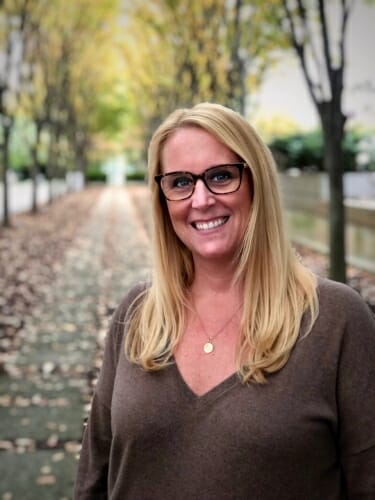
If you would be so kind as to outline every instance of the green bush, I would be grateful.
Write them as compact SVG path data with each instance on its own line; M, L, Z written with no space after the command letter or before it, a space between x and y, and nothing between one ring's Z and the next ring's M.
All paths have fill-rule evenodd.
M282 170L293 168L323 170L323 138L320 130L316 130L311 132L305 133L294 134L273 139L269 144L271 150L278 166ZM357 167L357 158L361 151L363 140L367 135L355 130L346 132L343 144L344 155L343 159L345 171L355 171ZM371 169L371 162L363 167L366 169Z
M127 180L132 181L144 181L145 179L145 171L143 170L132 170L134 171L127 172L126 177Z
M105 182L106 180L106 176L104 172L102 170L100 164L90 164L86 170L85 175L86 182Z

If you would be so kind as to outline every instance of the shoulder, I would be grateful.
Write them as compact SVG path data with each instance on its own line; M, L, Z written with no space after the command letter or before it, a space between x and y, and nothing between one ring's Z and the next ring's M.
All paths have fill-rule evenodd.
M346 284L331 280L326 278L318 277L317 280L317 288L319 297L323 297L324 299L328 299L334 296L340 300L346 300L350 299L359 295L356 291Z
M124 323L131 312L136 305L138 305L148 290L150 286L150 284L146 282L141 282L133 286L125 295L120 302L113 316L113 320L116 322L120 322Z
M349 380L354 371L359 374L357 379L369 377L370 373L375 375L375 320L370 308L358 293L349 286L326 279L318 278L318 286L317 290L319 305L318 315L309 334L303 337L303 341L298 344L296 352L301 363L306 369L317 370L316 376L324 379L327 386L336 390L338 381Z
M372 316L370 309L358 292L349 286L329 279L322 278L318 278L317 294L321 313L329 311L327 310L337 311L337 310L341 311L341 315L349 318L353 314L364 314L370 317Z
M149 283L143 282L135 285L127 292L120 302L112 317L109 334L110 341L115 345L120 345L125 331L126 323L130 320L132 313L145 295L150 286Z
M343 339L348 335L353 338L365 340L366 339L372 343L375 341L375 319L369 307L358 292L347 285L333 281L328 279L318 278L318 283L317 292L319 304L319 312L316 324L321 329L330 333L330 339L336 333Z

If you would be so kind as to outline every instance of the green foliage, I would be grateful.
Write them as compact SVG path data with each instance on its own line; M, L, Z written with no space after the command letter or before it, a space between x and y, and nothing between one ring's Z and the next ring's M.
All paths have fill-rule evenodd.
M16 119L10 136L9 155L9 166L13 171L17 172L20 178L25 178L29 177L29 168L32 161L30 147L32 143L32 125L29 121L25 120Z
M134 169L134 170L127 172L126 177L127 180L130 181L144 181L146 173L145 172L143 169Z
M105 182L106 180L106 176L102 169L101 170L101 165L98 163L91 163L88 167L85 172L85 178L86 182Z
M349 147L357 148L358 151L357 158L358 169L362 170L375 171L375 131L363 133L360 138L354 146L350 142L348 146Z
M127 92L123 74L123 57L118 49L120 0L104 0L93 4L88 0L77 0L73 2L40 0L22 1L7 0L0 10L0 52L6 58L9 52L9 64L18 57L17 66L21 75L19 87L11 92L4 74L5 92L1 93L0 106L13 120L24 120L30 130L22 138L22 132L16 131L11 147L10 160L13 169L24 169L29 166L33 173L37 173L39 163L47 164L51 175L56 175L58 171L67 170L73 162L78 169L83 170L93 152L104 140L106 149L115 148L123 142L124 131L129 125L132 111L127 104Z
M271 150L278 166L282 170L292 168L323 170L323 137L320 129L305 133L296 133L275 138L268 144ZM343 143L343 159L345 171L355 171L357 168L358 158L362 155L362 162L361 169L371 170L375 170L375 148L374 141L370 139L374 136L368 132L364 132L357 130L350 130L346 132Z
M295 167L299 168L314 167L319 170L322 170L322 161L323 141L321 131L314 131L309 133L300 133L279 137L272 140L269 145L275 157L277 162L281 169L285 169Z

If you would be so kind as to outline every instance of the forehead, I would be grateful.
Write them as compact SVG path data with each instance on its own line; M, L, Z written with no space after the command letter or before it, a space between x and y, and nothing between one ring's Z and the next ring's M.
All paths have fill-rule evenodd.
M204 129L197 127L182 127L173 132L165 142L161 152L161 166L164 173L177 170L200 171L213 165L225 162L232 162L238 159L235 153L212 134Z

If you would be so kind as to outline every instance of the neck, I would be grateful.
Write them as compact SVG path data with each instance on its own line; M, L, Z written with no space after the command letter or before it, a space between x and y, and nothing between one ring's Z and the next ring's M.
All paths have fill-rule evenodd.
M237 309L243 302L243 288L240 283L233 284L233 275L227 276L207 274L205 273L197 273L190 290L192 302L195 304L195 308L203 313L215 316L219 310L225 311Z
M213 262L203 263L199 263L195 262L195 274L193 283L191 289L192 292L200 295L205 293L224 294L228 291L232 293L240 287L239 285L233 285L233 278L235 271L233 264L225 266L226 265L217 265Z

